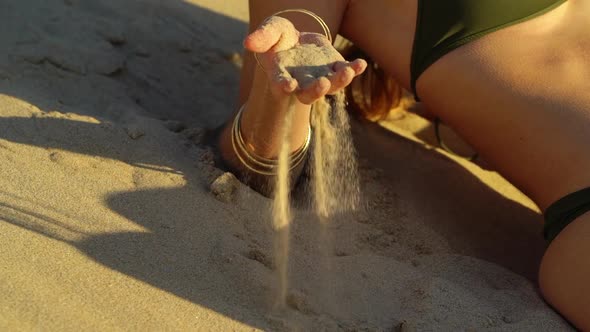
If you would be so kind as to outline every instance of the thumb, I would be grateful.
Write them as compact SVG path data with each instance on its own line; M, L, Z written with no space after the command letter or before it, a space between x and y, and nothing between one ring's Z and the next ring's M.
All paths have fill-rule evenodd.
M256 30L246 37L244 44L245 48L253 52L260 53L264 53L272 49L276 52L289 49L296 45L299 39L299 33L290 21L281 17L273 16L268 19Z

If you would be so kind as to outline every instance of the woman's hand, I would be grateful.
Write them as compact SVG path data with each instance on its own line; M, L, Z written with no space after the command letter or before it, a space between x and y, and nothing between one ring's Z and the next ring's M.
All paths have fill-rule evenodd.
M288 19L276 16L272 16L268 19L255 31L246 37L244 44L247 50L258 53L258 58L267 76L272 93L277 96L295 93L298 99L305 104L310 104L328 94L334 94L350 84L354 77L360 74L366 69L367 63L361 59L350 62L345 61L339 52L334 48L326 37L320 34L299 32Z

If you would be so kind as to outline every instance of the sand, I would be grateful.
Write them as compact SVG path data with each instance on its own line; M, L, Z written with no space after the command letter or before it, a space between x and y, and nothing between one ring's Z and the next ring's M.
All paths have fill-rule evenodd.
M272 217L274 236L274 248L273 255L277 277L277 292L274 306L276 310L283 310L285 307L288 293L289 283L288 269L289 265L289 255L290 229L293 216L291 210L291 191L290 170L294 167L294 162L291 157L291 146L293 115L295 102L295 98L292 96L289 103L289 109L282 125L281 132L281 144L279 153L276 177L275 189L272 208Z
M271 307L276 269L272 257L271 201L225 175L221 190L230 198L219 200L209 186L225 172L214 165L215 155L207 144L206 131L223 123L236 108L241 42L248 25L246 1L25 0L0 2L0 166L0 330L88 331L123 330L270 331L299 330L353 331L438 330L559 331L571 329L540 297L534 279L544 247L541 232L542 219L533 203L494 172L445 154L429 144L432 127L409 114L401 112L380 124L352 123L352 132L358 153L362 211L333 218L328 229L333 240L333 254L322 258L319 254L317 220L308 208L294 204L291 232L288 308L283 316L272 315ZM323 296L325 263L330 266L332 296Z
M342 91L331 97L331 103L324 99L315 103L311 115L311 124L314 130L314 142L310 160L310 172L312 176L310 197L314 202L314 209L320 218L330 220L336 213L345 214L355 211L359 208L360 196L357 156L352 140L349 118L346 108L345 93Z
M356 154L353 147L348 116L345 107L345 93L341 91L333 97L334 103L328 102L327 98L321 98L312 105L310 132L313 131L313 145L309 153L308 173L312 175L307 194L312 202L311 208L320 223L320 235L318 244L321 249L319 254L325 260L319 262L330 271L330 258L333 254L332 239L328 226L335 213L345 214L355 212L360 201ZM295 97L291 96L288 112L282 124L280 139L281 140L275 181L272 210L274 238L274 250L273 254L277 278L277 291L274 308L276 313L281 314L286 307L289 290L289 277L288 272L289 262L290 228L293 217L291 210L291 169L297 168L297 158L291 155L292 126ZM217 194L219 180L227 178L227 173L212 183L212 191ZM335 278L330 274L324 274L324 282L330 283ZM302 151L308 151L307 145Z

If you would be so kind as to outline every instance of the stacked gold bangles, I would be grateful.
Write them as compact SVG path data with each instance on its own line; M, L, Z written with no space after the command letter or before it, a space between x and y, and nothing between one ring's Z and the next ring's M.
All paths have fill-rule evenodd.
M232 146L236 156L245 167L252 172L258 174L271 176L276 175L276 171L278 164L278 160L265 158L248 151L242 135L240 126L241 118L245 105L245 103L240 109L234 119L231 136ZM304 160L311 141L311 127L309 127L308 134L304 143L299 149L290 155L290 164L289 171L300 165Z

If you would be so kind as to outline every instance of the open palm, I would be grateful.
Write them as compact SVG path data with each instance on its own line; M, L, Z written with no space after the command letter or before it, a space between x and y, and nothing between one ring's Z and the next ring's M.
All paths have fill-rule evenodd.
M268 19L255 31L246 37L244 44L247 49L256 53L261 65L266 73L269 80L272 92L276 94L289 94L294 93L301 102L309 104L326 95L336 93L348 85L354 77L362 73L367 65L365 61L360 59L350 62L345 61L341 54L334 48L326 37L318 33L299 32L288 19L276 16L272 16Z

